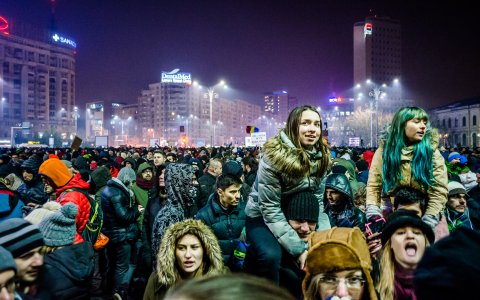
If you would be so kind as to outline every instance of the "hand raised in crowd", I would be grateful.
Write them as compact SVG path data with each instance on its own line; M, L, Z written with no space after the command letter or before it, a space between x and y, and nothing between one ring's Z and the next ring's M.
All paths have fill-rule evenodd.
M376 232L367 237L367 242L371 256L376 259L379 255L382 248L381 239L380 240L381 234L380 232Z

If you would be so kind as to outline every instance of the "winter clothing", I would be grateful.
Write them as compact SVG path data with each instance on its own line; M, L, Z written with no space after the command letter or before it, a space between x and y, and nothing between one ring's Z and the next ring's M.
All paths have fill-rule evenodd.
M326 229L330 227L328 217L323 211L323 196L321 184L321 178L316 177L320 162L321 154L313 151L311 153L307 152L310 158L306 161L299 160L298 150L282 130L277 136L268 140L265 144L265 152L260 161L256 182L254 184L246 206L246 215L251 218L259 217L263 217L267 226L277 239L281 246L287 250L292 256L297 256L304 252L305 248L305 244L288 223L282 210L282 202L292 194L305 190L308 190L315 194L320 206L320 211L317 226L318 230ZM247 237L249 235L247 227Z
M324 197L325 212L329 217L331 225L338 227L359 227L362 232L365 232L365 227L366 219L364 213L354 205L353 198L353 193L349 181L345 175L341 174L331 174L327 176L325 183L325 187L337 191L343 195L343 200L333 205Z
M448 196L451 196L459 194L465 194L468 196L466 189L461 183L453 181L449 181L451 182L448 182Z
M199 207L201 207L205 206L211 194L215 192L216 179L217 178L208 172L207 171L204 175L199 178L198 177L198 181L200 189L200 193L198 201L199 205Z
M89 192L96 195L95 196L95 200L98 202L102 201L101 200L101 194L106 186L108 181L112 178L112 174L111 176L109 169L106 167L102 166L94 170L91 174L91 186L94 186L94 190Z
M72 179L72 175L63 162L58 159L54 158L50 158L42 163L39 169L39 174L46 176L52 180L55 185L59 188L63 187Z
M36 225L33 225L22 219L16 218L0 221L0 245L10 252L14 258L16 258L36 248L44 245L44 242L42 234Z
M461 227L465 227L473 230L474 228L470 219L469 210L468 208L465 208L465 212L461 213L446 206L445 211L445 216L447 221L448 227L449 232L452 232Z
M464 299L475 298L475 288L480 280L480 233L466 228L459 228L455 232L427 248L423 257L416 269L414 281L416 294L419 300L431 300Z
M150 169L154 173L154 168L149 163L145 162L140 165L137 171L136 180L132 187L132 191L134 192L137 203L141 206L146 207L148 201L149 195L153 195L156 191L155 186L157 180L155 176L152 176L152 179L149 181L147 181L142 178L142 174L145 170Z
M47 216L48 216L54 213L59 210L62 206L58 202L54 201L50 201L46 203L41 207L37 208L30 212L24 219L32 224L37 225Z
M165 205L158 213L153 224L152 239L152 250L155 255L158 251L160 242L165 231L171 224L181 221L187 218L193 218L198 210L196 204L197 190L195 186L193 186L192 177L194 170L191 165L178 163L171 164L168 164L165 171L165 183L167 191L167 201Z
M37 281L38 291L37 299L90 299L89 291L90 285L90 280L93 273L94 263L93 257L94 253L93 249L90 243L86 242L81 243L68 246L54 251L44 256L44 263Z
M340 166L344 166L349 175L348 179L350 183L350 185L354 195L356 195L357 192L359 188L359 182L357 181L355 169L355 163L351 160L349 160L341 158L337 158L333 160L333 167L340 165ZM341 173L345 175L345 172Z
M173 224L166 230L161 242L157 260L158 264L157 271L153 273L148 282L143 300L156 299L162 299L167 290L171 287L179 283L182 279L181 273L176 264L176 256L175 252L177 241L186 234L191 234L196 236L201 242L204 251L203 272L197 274L197 276L212 276L224 274L226 270L224 267L220 248L217 239L209 227L198 220L187 219L187 220Z
M456 159L460 159L461 157L461 155L457 152L451 152L448 156L447 161L448 159L449 164L452 160Z
M412 168L412 164L414 145L408 146L402 149L400 170L402 174L401 179L397 184L396 188L403 186L410 186L428 194L428 202L425 215L427 215L431 218L433 223L438 222L439 216L444 207L447 200L447 172L444 160L438 149L438 132L432 132L430 141L433 152L433 161L432 168L434 183L426 191L413 177ZM369 177L367 185L367 218L370 218L374 215L381 215L380 206L382 190L383 158L384 145L385 141L383 139L373 158L369 173ZM393 197L394 190L389 190L386 196ZM370 206L379 208L374 212Z
M415 294L413 282L415 269L408 269L404 268L399 264L395 262L394 273L394 282L395 296L395 300L416 300L417 298Z
M377 296L371 275L372 266L369 249L364 236L358 228L339 228L335 227L331 229L313 233L309 240L310 249L306 261L306 267L307 273L303 282L302 287L305 294L313 277L321 273L335 272L354 269L361 269L366 282L364 291L369 294L362 299L367 299L376 300Z
M76 230L75 221L76 216L78 213L78 209L76 205L72 203L66 203L60 210L46 217L40 222L38 226L43 235L45 245L53 247L58 247L65 246L73 244L75 237Z
M308 191L303 191L292 195L285 209L283 209L284 215L287 220L306 220L312 222L317 222L320 208L317 199L314 194Z
M228 174L233 175L239 178L242 176L243 176L243 172L242 167L240 164L235 161L229 160L231 161L226 162L222 167L222 174Z
M197 214L195 218L200 220L211 228L219 242L222 251L224 264L230 267L234 267L231 264L233 263L232 258L235 248L239 241L240 236L245 225L245 202L240 201L238 206L227 209L223 208L220 203L218 194L214 193L210 197L207 203Z
M0 246L0 273L2 273L9 270L13 270L16 274L17 269L16 268L16 264L12 255L9 251L4 248Z
M431 227L427 224L417 215L415 211L408 210L404 209L401 209L396 211L390 215L388 221L383 229L381 236L382 245L385 245L386 243L391 237L396 230L400 228L410 226L421 230L426 236L429 241L432 245L435 239L434 233Z

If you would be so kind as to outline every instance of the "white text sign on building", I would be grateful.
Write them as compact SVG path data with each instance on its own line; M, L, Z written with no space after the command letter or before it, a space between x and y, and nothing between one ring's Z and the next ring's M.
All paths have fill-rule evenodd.
M163 83L180 83L191 84L192 80L191 73L179 72L181 70L177 69L175 69L170 72L162 72L161 81Z
M52 40L56 43L58 43L70 46L71 47L76 48L76 42L71 39L68 38L60 35L56 33L52 36Z

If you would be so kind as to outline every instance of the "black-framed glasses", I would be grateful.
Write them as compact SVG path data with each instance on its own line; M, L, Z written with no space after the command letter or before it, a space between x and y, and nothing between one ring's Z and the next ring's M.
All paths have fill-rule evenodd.
M337 287L342 280L345 283L346 287L350 289L359 289L364 285L365 281L366 280L362 278L364 277L356 276L348 277L344 278L340 278L335 276L329 275L327 275L320 277L319 282L329 288L333 289Z

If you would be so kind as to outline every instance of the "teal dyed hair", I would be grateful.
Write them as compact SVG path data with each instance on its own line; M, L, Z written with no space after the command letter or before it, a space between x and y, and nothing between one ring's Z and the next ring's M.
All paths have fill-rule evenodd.
M407 146L405 134L405 127L407 122L415 118L427 121L427 127L425 135L421 141L413 145L413 158L411 162L412 177L421 185L424 190L433 184L433 151L430 140L432 134L430 125L428 121L428 114L422 108L416 107L403 107L394 116L391 125L387 131L383 154L383 182L382 187L384 194L396 188L398 182L402 179L401 166L401 159L402 149Z

